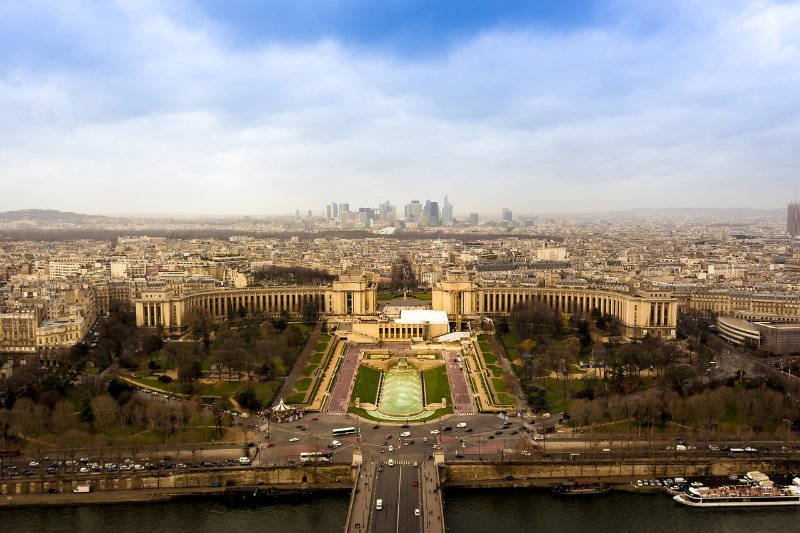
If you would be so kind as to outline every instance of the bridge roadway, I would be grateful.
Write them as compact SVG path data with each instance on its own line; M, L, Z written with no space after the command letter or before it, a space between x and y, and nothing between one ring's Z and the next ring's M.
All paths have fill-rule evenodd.
M444 533L444 522L441 495L438 479L438 470L433 461L403 459L395 462L394 467L380 461L364 463L359 470L359 477L353 491L345 532L350 533ZM377 499L382 500L382 509L377 509Z

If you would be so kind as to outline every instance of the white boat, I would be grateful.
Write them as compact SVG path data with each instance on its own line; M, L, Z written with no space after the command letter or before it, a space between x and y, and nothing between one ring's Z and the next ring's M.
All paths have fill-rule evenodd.
M696 488L692 487L685 491L675 495L673 499L682 504L697 507L731 507L774 506L795 506L800 505L800 487L794 486L759 486L746 485L742 486L725 486L713 488L705 487Z

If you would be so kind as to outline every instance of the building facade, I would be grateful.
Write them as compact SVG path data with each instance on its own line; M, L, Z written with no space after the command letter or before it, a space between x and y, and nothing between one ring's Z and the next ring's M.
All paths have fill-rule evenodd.
M649 335L674 339L677 320L677 302L671 292L662 290L639 290L633 293L626 293L587 287L527 287L511 284L490 284L483 282L466 272L452 271L433 288L433 309L446 311L449 316L469 319L490 316L509 315L517 305L535 302L543 303L565 315L588 315L593 312L611 316L618 320L628 337L639 338Z
M176 296L170 289L145 290L135 302L137 327L161 327L167 335L180 335L187 332L192 313L196 310L206 311L212 320L218 322L224 321L237 314L275 316L285 313L292 317L301 317L307 310L307 306L312 305L317 314L336 317L375 315L377 303L377 285L362 273L342 274L331 286L307 286L271 287L211 290Z
M800 203L790 203L787 207L787 232L790 236L795 237L800 236Z

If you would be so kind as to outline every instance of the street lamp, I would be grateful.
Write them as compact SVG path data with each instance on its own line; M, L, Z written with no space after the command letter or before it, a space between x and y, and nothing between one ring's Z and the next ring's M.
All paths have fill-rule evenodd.
M781 420L787 424L787 449L791 455L792 452L791 447L791 431L792 421L788 419Z

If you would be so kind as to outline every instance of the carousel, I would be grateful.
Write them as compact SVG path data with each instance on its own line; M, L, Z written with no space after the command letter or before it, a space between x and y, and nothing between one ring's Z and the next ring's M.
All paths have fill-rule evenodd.
M280 423L283 422L292 422L302 417L304 413L300 410L293 406L287 405L281 397L278 403L273 408L264 410L261 414L264 417L268 417L271 421Z

